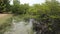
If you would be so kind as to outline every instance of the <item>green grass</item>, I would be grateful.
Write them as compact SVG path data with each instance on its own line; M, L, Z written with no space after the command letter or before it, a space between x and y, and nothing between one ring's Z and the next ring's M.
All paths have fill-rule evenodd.
M6 21L8 19L12 17L13 16L9 14L5 16L0 18L0 25L4 24Z

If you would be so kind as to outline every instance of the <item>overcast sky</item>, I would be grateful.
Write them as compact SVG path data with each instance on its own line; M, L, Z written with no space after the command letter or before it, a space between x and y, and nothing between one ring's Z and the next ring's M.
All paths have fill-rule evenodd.
M24 4L25 3L29 3L29 5L37 4L41 3L40 4L46 1L44 0L20 0L20 3Z
M21 5L22 4L27 3L30 5L36 4L40 4L46 1L44 0L20 0ZM12 4L12 2L9 3ZM12 1L13 0L11 0L11 1Z
M27 3L30 5L36 4L40 4L45 2L45 0L20 0L21 5L22 4ZM11 0L11 1L12 1L13 0ZM12 5L12 2L11 3ZM60 0L59 0L59 1L60 1Z

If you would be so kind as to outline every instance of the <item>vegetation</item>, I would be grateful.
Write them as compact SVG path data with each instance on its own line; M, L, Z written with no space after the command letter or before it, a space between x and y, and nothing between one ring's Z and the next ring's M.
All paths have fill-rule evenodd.
M0 17L0 25L1 25L8 19L12 17L11 13L10 15L9 13L8 15Z
M12 15L7 15L3 17L0 17L0 34L4 34L4 32L8 30L11 26L12 22L12 17L11 19Z
M35 4L33 6L29 6L29 4L20 4L20 2L18 0L15 0L13 1L13 5L11 5L9 4L8 0L2 0L0 1L0 12L4 13L5 11L7 13L11 12L12 14L14 14L14 15L20 15L21 16L22 15L24 17L24 19L30 19L33 18L36 21L38 22L36 23L33 21L33 30L37 32L36 34L40 34L41 31L41 34L60 34L59 32L60 32L60 3L58 1L54 0L49 1L49 0L46 0L46 2L41 4ZM6 2L5 1L6 1ZM5 2L5 3L4 3ZM10 8L9 7L10 7ZM8 9L9 8L9 9ZM7 11L8 11L8 12ZM38 24L39 23L39 24ZM37 26L38 25L38 26Z
M0 13L6 13L7 11L7 14L10 10L10 7L9 0L0 0Z

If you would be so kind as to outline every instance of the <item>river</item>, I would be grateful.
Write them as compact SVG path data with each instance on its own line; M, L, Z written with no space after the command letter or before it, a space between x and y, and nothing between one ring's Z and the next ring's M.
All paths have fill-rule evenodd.
M4 34L33 34L32 25L32 23L33 19L30 19L28 23L24 21L19 21L21 22L16 23L15 20L12 21L13 25L12 23L12 28L10 28L10 30L5 32Z

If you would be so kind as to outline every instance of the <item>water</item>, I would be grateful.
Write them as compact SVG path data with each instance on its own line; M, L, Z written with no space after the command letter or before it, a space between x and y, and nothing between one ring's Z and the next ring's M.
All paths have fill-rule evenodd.
M32 29L32 23L33 19L30 19L28 23L24 22L25 21L21 21L17 23L16 23L14 19L13 21L12 24L13 22L12 28L8 31L3 34L32 34L33 30Z

